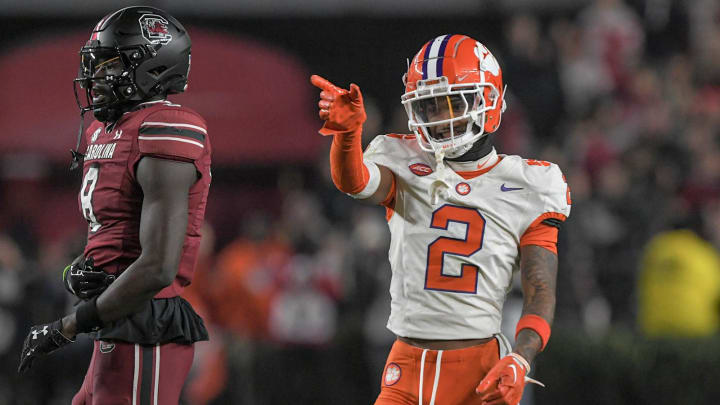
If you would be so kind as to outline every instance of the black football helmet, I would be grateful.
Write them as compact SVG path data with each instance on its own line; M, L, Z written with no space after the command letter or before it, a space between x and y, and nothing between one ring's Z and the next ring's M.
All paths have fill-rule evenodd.
M113 123L125 112L142 102L162 98L168 95L183 92L187 86L191 60L191 41L189 35L180 22L163 10L146 6L133 6L118 10L102 18L94 28L90 38L80 51L81 60L78 76L74 81L74 94L82 116L75 150L71 150L73 158L71 170L77 167L83 156L79 151L83 129L83 117L86 112L92 111L96 119L107 124ZM85 97L80 96L84 89Z
M102 18L93 30L90 38L80 51L81 62L78 76L74 82L75 97L82 112L91 111L99 121L108 123L113 122L135 105L142 102L171 94L183 92L187 86L191 54L191 39L181 23L164 11L153 7L141 6L132 6L116 11ZM103 97L97 97L93 90L97 91L100 86L108 93ZM102 68L112 61L116 69L111 73ZM80 94L79 87L85 91L85 101Z

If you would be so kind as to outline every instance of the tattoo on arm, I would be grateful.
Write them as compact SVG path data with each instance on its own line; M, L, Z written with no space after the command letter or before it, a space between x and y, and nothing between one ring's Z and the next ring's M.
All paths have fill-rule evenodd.
M558 260L556 254L544 248L533 245L529 245L521 247L521 271L523 295L523 306L522 315L531 314L537 315L544 318L551 326L553 322L556 298L556 284ZM532 330L524 329L518 335L514 350L530 362L534 359L542 346L540 336Z

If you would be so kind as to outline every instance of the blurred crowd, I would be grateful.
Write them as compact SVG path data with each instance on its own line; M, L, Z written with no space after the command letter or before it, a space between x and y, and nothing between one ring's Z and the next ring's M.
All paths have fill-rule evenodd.
M560 262L556 327L583 329L589 336L604 334L611 328L625 328L654 335L670 329L682 335L682 326L652 326L652 306L642 305L653 280L668 281L667 277L651 277L658 270L673 280L656 300L672 302L683 264L659 265L654 255L668 253L660 262L683 261L684 246L674 257L666 247L654 248L658 238L682 231L694 236L661 246L683 243L704 249L698 277L720 273L717 257L720 246L720 3L714 0L686 1L681 6L668 0L647 1L648 7L632 7L621 0L596 0L570 18L542 19L532 15L509 15L504 25L504 44L493 50L503 69L508 107L495 140L498 152L558 162L572 189L572 214L559 235ZM335 190L330 180L326 152L311 169L278 172L270 192L277 203L258 209L231 212L240 225L229 235L220 217L207 219L195 281L184 295L203 316L211 334L211 342L197 344L195 363L183 397L188 404L231 403L264 404L297 403L332 403L343 397L350 403L371 403L379 389L380 373L393 336L384 326L389 314L388 233L383 208L364 206ZM36 234L43 231L23 225L32 213L24 212L22 204L8 204L0 216L0 405L24 397L19 403L65 403L80 384L90 352L87 340L47 362L68 378L47 383L38 370L32 382L14 377L21 340L30 324L55 319L73 304L60 281L61 270L82 248L82 233L47 241ZM379 133L407 132L407 118L399 103L396 111L381 111L367 94L368 112L364 142ZM697 334L717 334L719 287L706 293L714 308ZM3 180L2 201L18 201L14 186L18 181ZM656 44L663 35L674 38L666 49ZM522 298L518 287L511 292L511 304ZM240 186L219 183L217 192Z

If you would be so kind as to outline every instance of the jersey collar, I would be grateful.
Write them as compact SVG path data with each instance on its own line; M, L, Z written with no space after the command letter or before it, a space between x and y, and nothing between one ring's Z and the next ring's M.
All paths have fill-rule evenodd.
M478 176L487 172L493 168L499 163L501 159L493 147L490 152L480 159L466 162L446 161L447 165L460 176L466 179L472 178Z

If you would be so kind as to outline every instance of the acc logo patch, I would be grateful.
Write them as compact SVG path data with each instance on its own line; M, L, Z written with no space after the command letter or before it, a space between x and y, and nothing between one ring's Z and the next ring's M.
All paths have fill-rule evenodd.
M143 14L139 19L142 35L146 40L152 44L162 44L164 45L168 43L172 40L172 36L169 32L168 27L168 21L159 15L153 14Z
M418 176L426 176L434 172L433 171L432 169L429 165L421 163L410 164L409 168L411 172Z
M115 347L115 345L116 344L102 341L101 340L99 348L100 352L105 354L109 353L113 351Z
M457 184L455 188L457 193L464 196L465 195L469 194L471 190L470 184L463 182Z
M390 386L396 384L399 380L401 376L401 371L400 366L395 363L390 363L386 368L384 379L385 386Z

